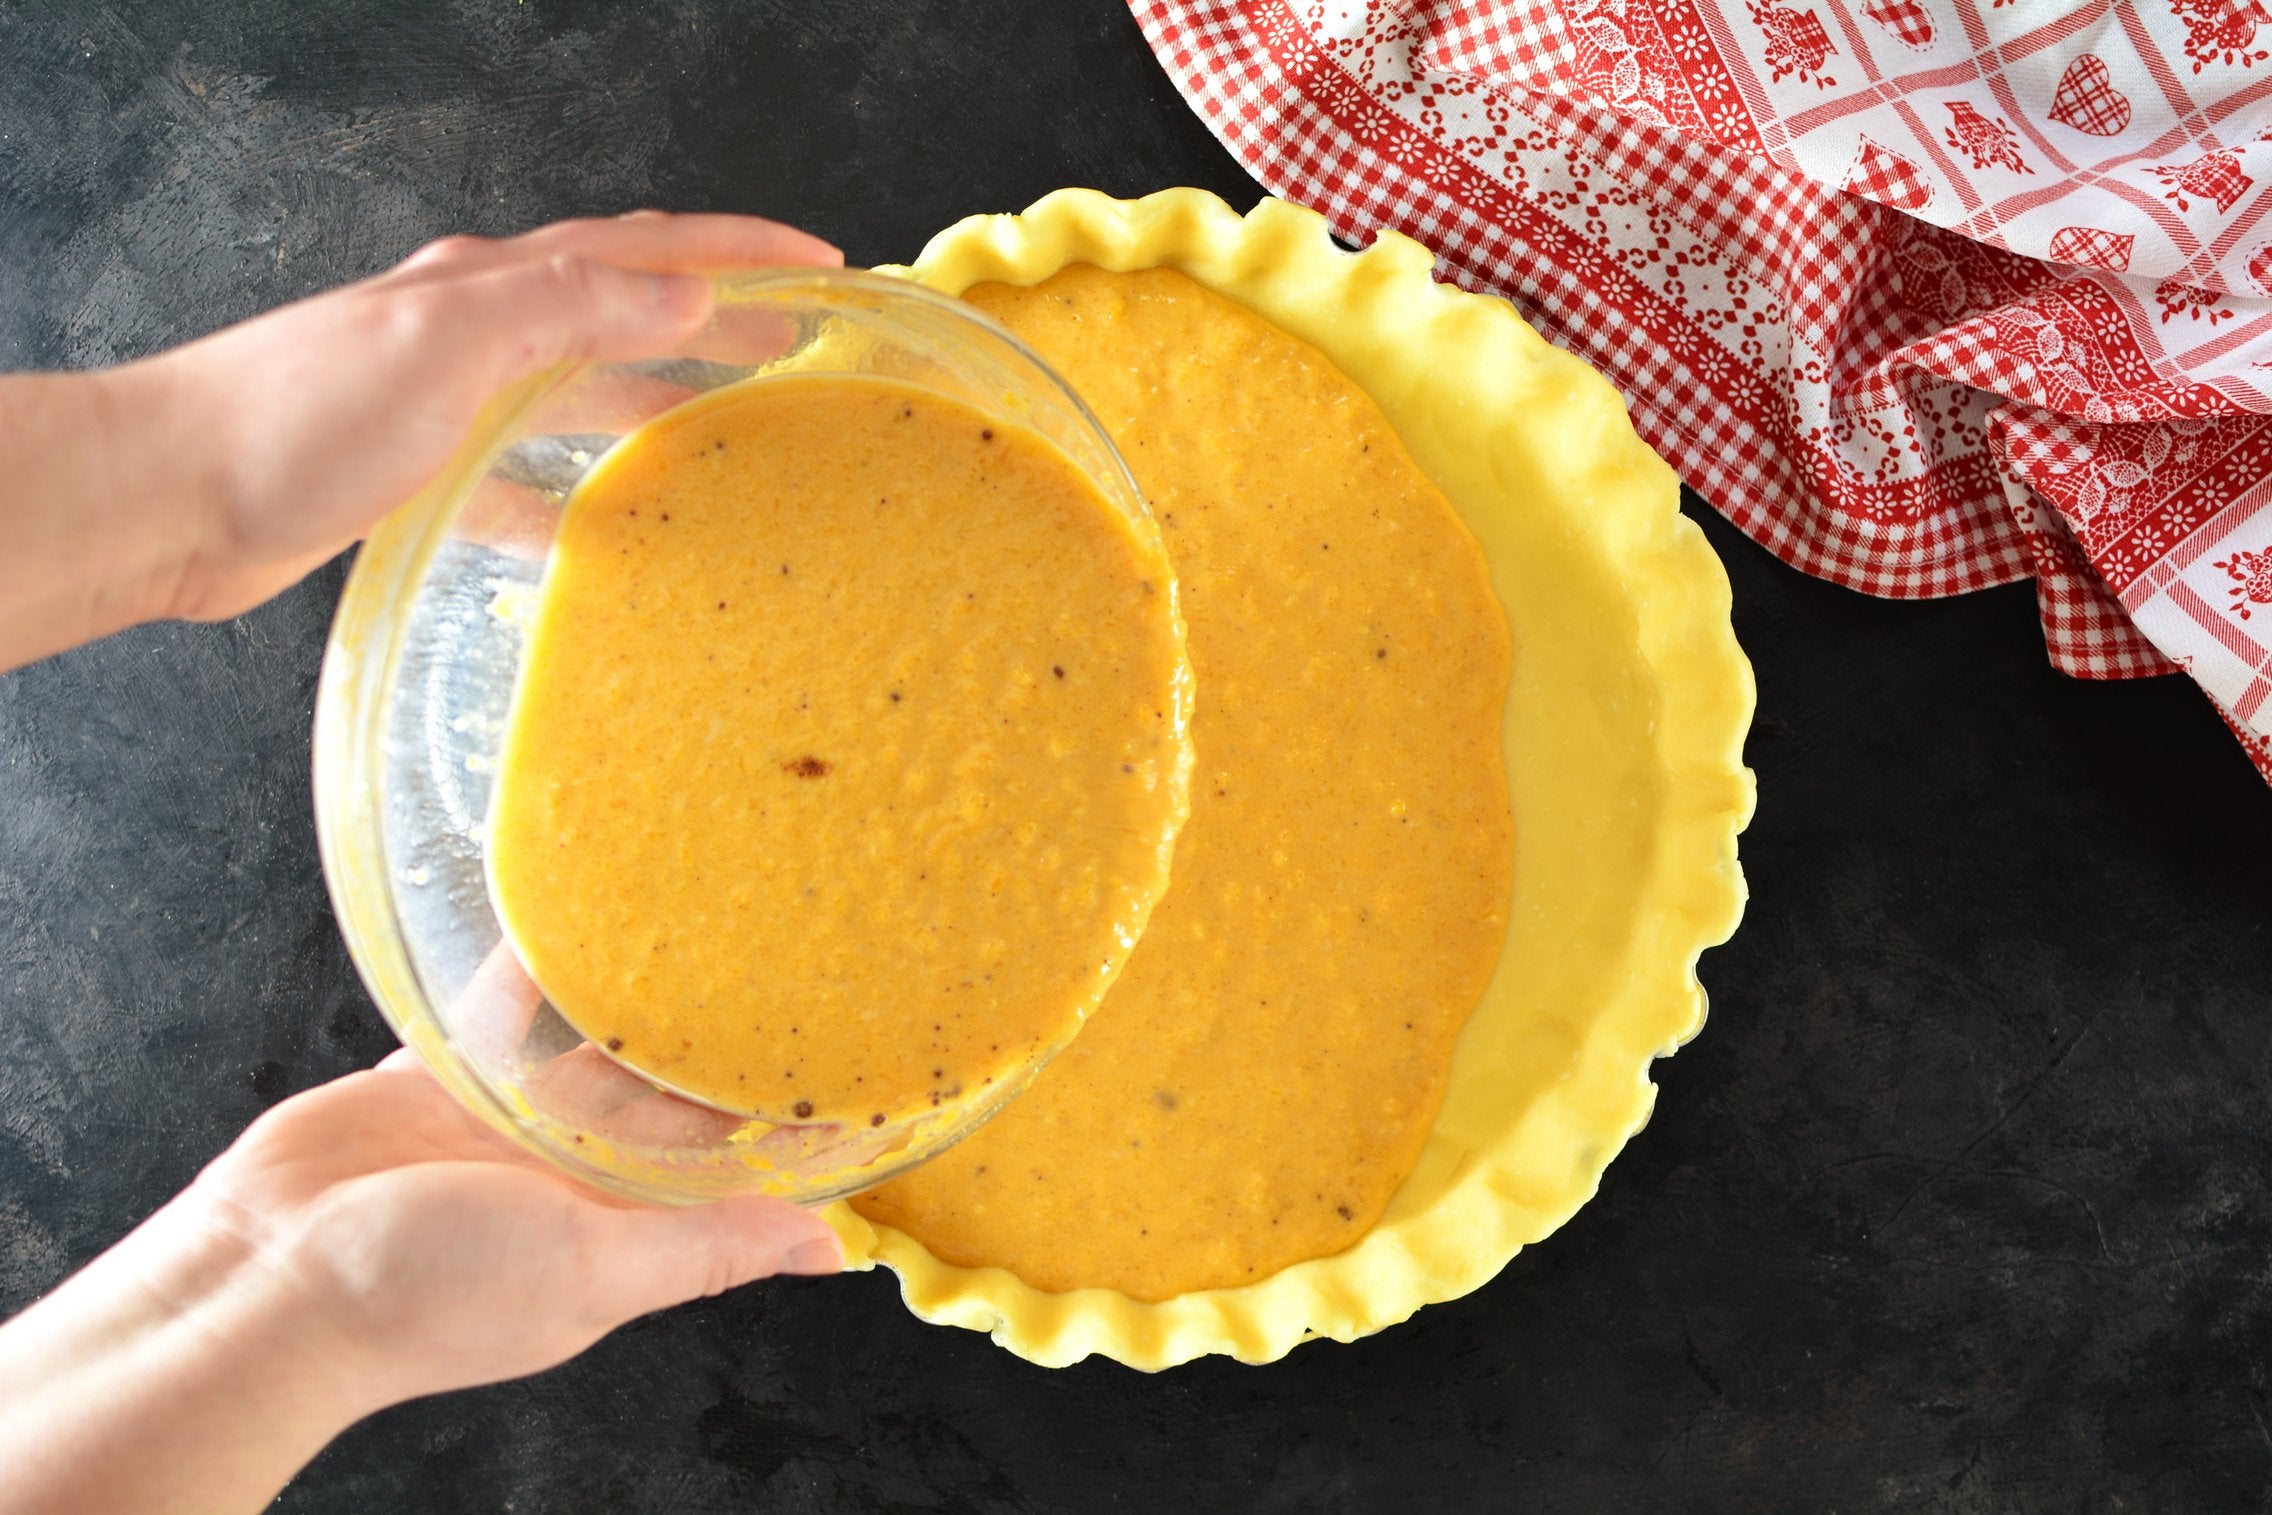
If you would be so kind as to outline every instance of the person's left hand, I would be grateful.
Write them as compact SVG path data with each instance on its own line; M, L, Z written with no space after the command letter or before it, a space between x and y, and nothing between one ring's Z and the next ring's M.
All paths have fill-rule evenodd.
M0 375L0 449L11 461L0 481L0 671L141 621L163 618L225 619L263 602L354 541L441 470L490 398L516 381L564 360L636 360L666 354L702 332L713 310L712 272L766 265L841 265L835 247L781 224L748 216L636 213L616 219L561 222L511 239L445 238L378 276L325 292L136 363L87 373Z
M483 403L513 382L562 360L635 360L667 351L701 331L713 308L709 272L782 264L840 265L837 249L789 226L747 216L636 213L620 218L561 222L505 241L459 236L438 241L381 275L285 307L111 374L127 408L121 428L141 417L174 433L174 446L208 457L215 507L190 542L176 590L159 613L195 619L221 619L257 605L342 549L436 473L464 439Z
M405 1050L376 1067L301 1094L265 1114L176 1201L188 1218L243 1241L251 1265L272 1272L280 1308L302 1322L309 1347L388 1401L522 1376L563 1362L632 1317L778 1273L830 1274L842 1268L841 1246L825 1221L783 1200L746 1198L681 1209L655 1209L615 1199L555 1171L486 1127L454 1101Z

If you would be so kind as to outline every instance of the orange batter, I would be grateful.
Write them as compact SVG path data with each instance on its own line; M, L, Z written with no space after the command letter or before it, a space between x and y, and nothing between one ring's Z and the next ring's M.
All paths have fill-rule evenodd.
M571 1024L625 1062L695 1097L776 1120L881 1124L995 1080L1075 1028L1115 975L1162 888L1174 814L1176 635L1165 561L1067 460L1041 439L924 390L882 380L775 376L714 393L665 414L611 450L569 501L550 560L500 770L489 841L492 888L503 922L532 976Z
M1455 1037L1491 975L1505 935L1513 846L1500 731L1511 644L1480 548L1365 394L1308 345L1172 271L1113 274L1077 265L1028 290L985 284L968 294L1065 372L1114 436L1159 516L1180 579L1197 691L1192 815L1178 842L1173 882L1119 983L1076 1042L1006 1112L947 1154L855 1201L861 1213L905 1230L950 1264L1003 1266L1048 1291L1101 1285L1146 1300L1244 1283L1351 1244L1375 1222L1416 1160L1441 1099Z

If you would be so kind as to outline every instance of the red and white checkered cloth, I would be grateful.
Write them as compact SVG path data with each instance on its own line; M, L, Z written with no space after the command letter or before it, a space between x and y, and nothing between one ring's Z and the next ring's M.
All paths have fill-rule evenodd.
M1944 595L2034 577L2051 661L2082 678L2190 672L2272 780L2272 56L2271 0L1131 0L1139 24L1182 92L1248 169L1279 195L1318 208L1351 241L1390 226L1436 248L1445 278L1508 295L1549 338L1590 360L1623 390L1639 430L1722 514L1793 566L1865 592L1901 598Z

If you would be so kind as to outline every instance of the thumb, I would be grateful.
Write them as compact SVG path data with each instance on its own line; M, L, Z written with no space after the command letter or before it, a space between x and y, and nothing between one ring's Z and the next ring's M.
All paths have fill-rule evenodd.
M557 361L625 361L662 355L700 332L711 315L714 297L711 281L699 276L640 272L577 256L558 255L470 273L450 282L448 302L460 319L453 324L462 341L479 347L469 366L486 371L497 388Z
M780 1273L825 1275L843 1269L842 1247L831 1227L812 1213L784 1200L750 1197L676 1210L592 1205L584 1213L583 1255L594 1298L624 1320L698 1297L713 1296L752 1281Z

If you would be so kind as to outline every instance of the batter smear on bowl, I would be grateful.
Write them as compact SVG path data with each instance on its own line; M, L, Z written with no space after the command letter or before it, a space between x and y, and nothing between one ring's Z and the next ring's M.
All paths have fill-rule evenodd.
M1174 881L1118 985L1075 1043L1004 1114L940 1158L853 1201L863 1215L906 1231L944 1262L1003 1267L1044 1291L1103 1286L1146 1301L1243 1284L1353 1244L1374 1224L1417 1159L1442 1099L1455 1039L1490 978L1506 936L1514 851L1501 725L1513 649L1480 547L1368 396L1309 345L1171 270L1112 273L1077 264L1030 288L983 284L967 293L1067 375L1113 436L1148 497L1179 575L1197 690L1191 817L1178 842Z
M1072 1034L1115 977L1162 891L1180 807L1182 644L1169 565L1141 528L1047 441L933 392L883 379L781 376L723 389L666 413L611 449L569 500L547 569L489 820L491 885L502 922L531 975L568 1022L623 1062L694 1098L775 1121L881 1125L995 1083Z

